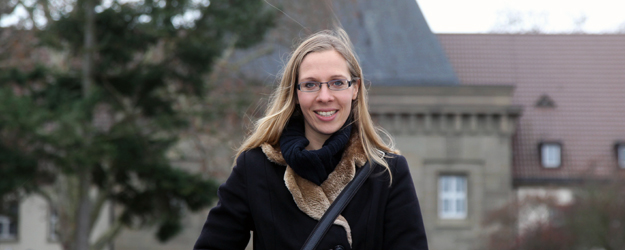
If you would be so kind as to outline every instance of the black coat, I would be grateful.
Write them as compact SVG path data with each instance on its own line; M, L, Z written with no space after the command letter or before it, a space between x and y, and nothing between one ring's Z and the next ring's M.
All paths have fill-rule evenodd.
M287 167L278 163L259 148L241 153L229 178L218 190L219 202L210 212L194 248L198 250L205 249L244 249L249 241L250 231L254 231L254 250L266 250L300 249L318 221L300 209L292 194L285 184ZM342 213L351 228L353 249L363 250L370 249L415 249L424 250L428 249L426 237L418 201L407 163L404 157L399 155L392 155L387 160L393 176L391 186L389 176L381 166L376 166L373 173L350 202ZM317 249L343 249L351 249L345 228L333 224Z

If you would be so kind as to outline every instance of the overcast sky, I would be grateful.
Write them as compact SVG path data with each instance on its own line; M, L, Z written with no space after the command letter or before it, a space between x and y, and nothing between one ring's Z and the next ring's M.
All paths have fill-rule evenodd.
M433 33L485 33L495 31L511 32L537 29L545 33L566 33L575 32L598 33L611 33L619 31L625 34L625 0L416 0L420 7ZM5 18L0 21L0 26L5 26L15 23L16 18ZM17 12L24 16L26 11L20 8Z
M545 33L564 33L580 31L591 33L608 33L620 30L625 31L625 0L495 0L416 0L420 7L430 27L434 33L481 33L490 32L496 29L500 29L512 20L518 20L511 29L530 29L535 26Z

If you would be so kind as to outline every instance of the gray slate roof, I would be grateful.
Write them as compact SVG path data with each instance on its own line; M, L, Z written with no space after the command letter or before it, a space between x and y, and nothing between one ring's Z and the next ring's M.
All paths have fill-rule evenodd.
M277 27L268 34L266 41L254 49L271 48L272 52L253 61L241 69L249 77L259 78L268 83L274 83L279 71L287 60L292 46L308 35L321 29L333 27L337 16L341 24L350 36L355 47L364 71L366 82L370 82L374 85L455 85L459 82L437 38L430 30L416 2L412 0L381 1L375 0L357 0L353 1L333 1L331 5L323 1L313 1L318 3L308 3L300 1L284 1L272 4L280 7L288 16L283 14L279 19ZM243 57L248 51L238 54Z

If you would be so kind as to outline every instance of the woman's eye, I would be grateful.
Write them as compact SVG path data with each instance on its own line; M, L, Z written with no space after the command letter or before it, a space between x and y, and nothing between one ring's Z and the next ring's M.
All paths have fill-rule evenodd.
M313 82L306 82L305 84L304 82L304 87L310 89L315 88L317 84Z
M345 84L344 80L336 80L332 82L332 85L339 87L344 85Z

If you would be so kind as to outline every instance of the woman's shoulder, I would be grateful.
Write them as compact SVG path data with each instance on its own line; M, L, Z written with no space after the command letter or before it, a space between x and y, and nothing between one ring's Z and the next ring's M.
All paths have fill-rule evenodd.
M244 151L239 154L236 161L238 166L238 164L240 164L251 161L257 161L266 158L265 155L262 150L260 146L255 148L249 149Z
M385 159L389 164L393 163L397 163L399 161L406 161L405 157L402 155L397 153L389 152L383 152L383 159Z
M257 147L243 151L241 154L241 155L245 155L246 157L253 156L257 156L263 154L263 152L261 146Z
M390 169L393 173L400 172L405 172L409 171L408 163L407 162L406 158L402 155L394 153L386 152L385 151L384 160L387 162Z
M244 151L238 156L237 160L237 164L243 164L246 162L252 162L257 163L260 161L267 161L281 165L287 165L284 161L283 157L279 148L273 146L266 143L258 147L250 149Z

